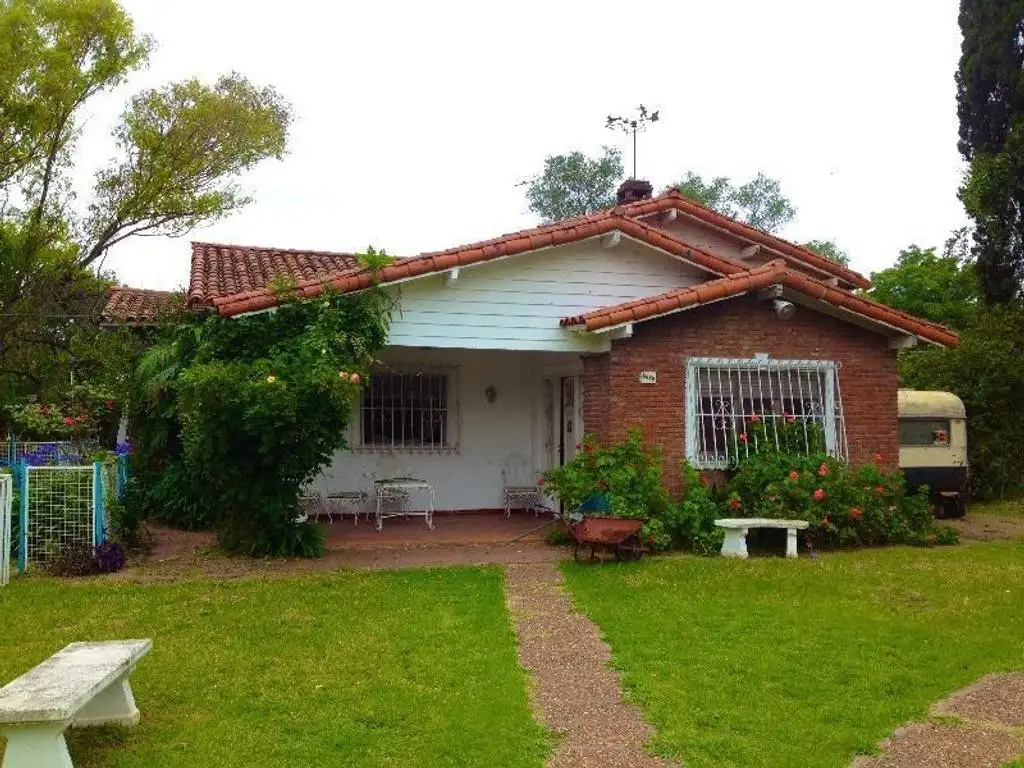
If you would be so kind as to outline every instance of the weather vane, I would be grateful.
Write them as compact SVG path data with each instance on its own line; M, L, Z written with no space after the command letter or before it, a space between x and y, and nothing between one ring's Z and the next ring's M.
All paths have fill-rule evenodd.
M637 108L635 117L616 116L608 115L606 121L606 128L613 130L620 130L628 134L632 134L633 142L633 173L632 178L636 179L637 167L637 133L645 131L650 124L659 121L659 110L649 112L645 105L640 104Z

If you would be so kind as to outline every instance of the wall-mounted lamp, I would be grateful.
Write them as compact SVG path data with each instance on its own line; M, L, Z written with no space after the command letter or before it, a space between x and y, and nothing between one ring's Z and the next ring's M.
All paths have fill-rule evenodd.
M484 393L488 403L494 403L496 399L497 395L497 389L492 385L490 385L486 388Z

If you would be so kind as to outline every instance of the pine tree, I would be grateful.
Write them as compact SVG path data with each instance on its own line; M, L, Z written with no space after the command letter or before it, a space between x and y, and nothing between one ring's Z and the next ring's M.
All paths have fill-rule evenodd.
M971 166L959 195L975 224L974 253L987 300L996 303L1005 303L1021 295L1024 284L1024 0L961 0L959 23L964 37L959 70L956 77L960 131L959 150Z

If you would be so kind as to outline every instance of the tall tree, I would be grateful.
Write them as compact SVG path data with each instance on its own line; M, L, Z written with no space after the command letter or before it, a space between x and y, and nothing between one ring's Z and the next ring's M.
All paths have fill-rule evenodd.
M750 225L769 232L777 232L795 217L796 209L782 192L780 183L760 172L752 179L738 186L734 185L728 177L715 177L706 182L699 174L689 171L682 180L669 187L677 189L685 196L728 217L740 220Z
M624 174L621 152L615 148L603 147L603 155L592 158L579 151L546 157L542 172L526 182L526 196L529 210L538 215L546 223L589 214L615 205L617 187Z
M239 74L225 75L209 86L194 79L144 91L132 98L113 132L114 157L97 172L91 196L80 206L71 187L82 110L96 95L116 87L147 62L152 41L136 32L131 19L115 0L0 0L0 247L5 255L0 270L0 371L7 375L8 392L40 384L13 372L15 359L22 368L31 363L34 348L63 349L71 324L79 324L101 304L104 281L95 279L106 249L132 235L180 234L233 212L249 201L238 186L240 175L264 159L284 155L291 109L274 89L255 86Z
M803 247L833 262L845 267L849 266L849 257L847 253L839 247L837 243L833 240L812 240L803 244Z
M959 195L974 222L974 253L987 300L1002 304L1022 294L1024 283L1024 75L1024 0L961 0L959 21L963 38L961 59L956 77L958 110L960 125L959 150L971 166Z
M871 274L873 284L869 294L871 298L899 310L960 329L967 327L976 314L981 297L981 287L973 262L964 258L962 249L956 247L961 241L955 236L948 241L943 253L937 253L935 248L922 249L913 244L901 251L895 266Z

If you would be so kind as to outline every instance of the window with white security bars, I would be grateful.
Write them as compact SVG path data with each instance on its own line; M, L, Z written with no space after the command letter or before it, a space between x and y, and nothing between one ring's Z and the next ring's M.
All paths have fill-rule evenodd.
M391 372L372 373L362 392L359 411L359 441L362 447L369 449L398 450L439 450L455 448L452 377L449 372L436 370L407 373Z
M848 454L837 364L831 361L715 358L690 358L686 365L686 455L693 467L723 469L734 467L743 458L756 451L761 440L771 441L777 449L781 437L787 449L808 453L824 450L838 458L845 458Z

